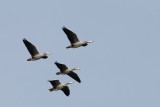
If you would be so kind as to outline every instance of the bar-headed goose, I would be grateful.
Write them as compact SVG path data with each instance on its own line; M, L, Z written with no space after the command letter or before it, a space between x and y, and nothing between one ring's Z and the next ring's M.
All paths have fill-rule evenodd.
M80 68L75 67L77 68L69 68L64 64L58 63L56 60L55 64L60 70L60 72L55 73L58 75L62 74L66 74L75 80L80 83L81 81L77 74L74 72L72 71L76 70L80 70Z
M39 53L35 46L27 40L24 38L23 37L23 41L26 47L31 55L31 58L27 59L27 61L34 61L42 58L45 59L49 57L47 55L51 54L51 52Z
M61 84L59 80L49 80L49 81L53 87L49 89L50 92L55 91L62 90L66 96L69 96L70 95L70 91L68 86L66 86L75 82L69 82L65 84L62 83Z
M62 29L67 36L71 44L71 45L66 47L67 49L70 48L77 48L81 46L87 46L89 42L90 43L94 41L93 40L87 41L80 41L75 33L65 27L62 27Z

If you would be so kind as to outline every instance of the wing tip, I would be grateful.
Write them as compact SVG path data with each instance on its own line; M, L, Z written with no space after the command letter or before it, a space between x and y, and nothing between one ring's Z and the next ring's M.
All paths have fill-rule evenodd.
M67 28L65 27L64 25L62 28L63 30Z
M76 81L80 83L81 83L81 81L79 77L78 77Z
M49 80L47 81L51 83L53 81L57 81L61 82L57 79L53 80Z
M58 64L58 61L55 61L55 64Z
M25 37L21 40L26 41L26 38Z
M49 80L46 82L51 82L53 80Z
M80 81L77 82L81 83L81 79Z
M69 97L69 95L65 95L68 97Z

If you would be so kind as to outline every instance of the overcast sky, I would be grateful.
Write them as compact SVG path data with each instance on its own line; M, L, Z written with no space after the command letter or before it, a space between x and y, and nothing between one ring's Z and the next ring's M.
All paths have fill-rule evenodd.
M160 0L0 0L0 46L1 52L0 83L0 107L71 107L151 107L160 107L160 41ZM50 93L48 89L52 87L48 81L49 80L59 79L62 83L75 80L67 76L58 76L54 74L59 70L54 63L56 61L66 64L69 67L79 67L81 70L76 71L81 79L82 83L75 83L70 85L70 96L67 97L60 91ZM65 26L77 34L80 40L93 40L95 41L86 47L82 47L75 49L65 49L70 43L62 30L62 26ZM41 53L48 51L52 52L48 59L43 59L33 62L26 61L30 56L30 55L22 41L24 37L35 45Z

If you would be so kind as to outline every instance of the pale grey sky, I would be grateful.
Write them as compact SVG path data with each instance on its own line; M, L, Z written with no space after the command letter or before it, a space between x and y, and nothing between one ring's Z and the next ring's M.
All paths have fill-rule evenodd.
M158 0L86 0L35 0L0 0L0 47L1 51L0 84L1 85L0 92L0 107L51 107L55 106L62 107L100 107L98 106L107 107L160 107L160 58L160 1ZM59 70L54 64L55 60L66 64L70 67L78 67L82 69L77 72L82 81L80 84L76 82L70 86L71 95L67 97L60 91L50 93L48 90L51 86L47 80L58 79L63 83L74 80L66 76L58 76L54 74ZM31 62L27 62L26 60L30 55L21 40L25 37L37 47L40 52L44 52L48 51L52 52L48 59ZM83 47L76 49L68 49L64 48L70 44L66 36L62 30L63 25L76 33L81 40L89 40L91 39L95 41L84 48Z

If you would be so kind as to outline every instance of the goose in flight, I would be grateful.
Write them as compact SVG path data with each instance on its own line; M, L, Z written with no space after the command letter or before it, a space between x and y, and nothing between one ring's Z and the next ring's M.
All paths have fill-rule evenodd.
M49 81L53 87L49 89L50 92L55 91L62 90L66 96L69 96L70 95L70 91L68 86L67 85L75 83L73 82L69 82L65 84L59 82L61 81L57 80L49 80Z
M31 58L27 59L27 61L34 61L42 58L45 59L49 57L46 55L52 54L50 52L40 53L38 51L34 45L27 40L25 39L27 38L23 38L23 42L31 55Z
M60 70L60 72L55 73L58 75L62 74L66 74L75 80L80 83L81 81L77 74L74 72L72 71L76 70L80 70L80 68L75 67L77 68L69 68L64 64L58 63L56 60L55 64Z
M71 44L71 45L66 47L67 49L70 48L77 48L81 46L87 46L89 42L90 43L94 41L93 40L87 41L80 41L75 33L65 27L62 27L62 29L67 36Z

